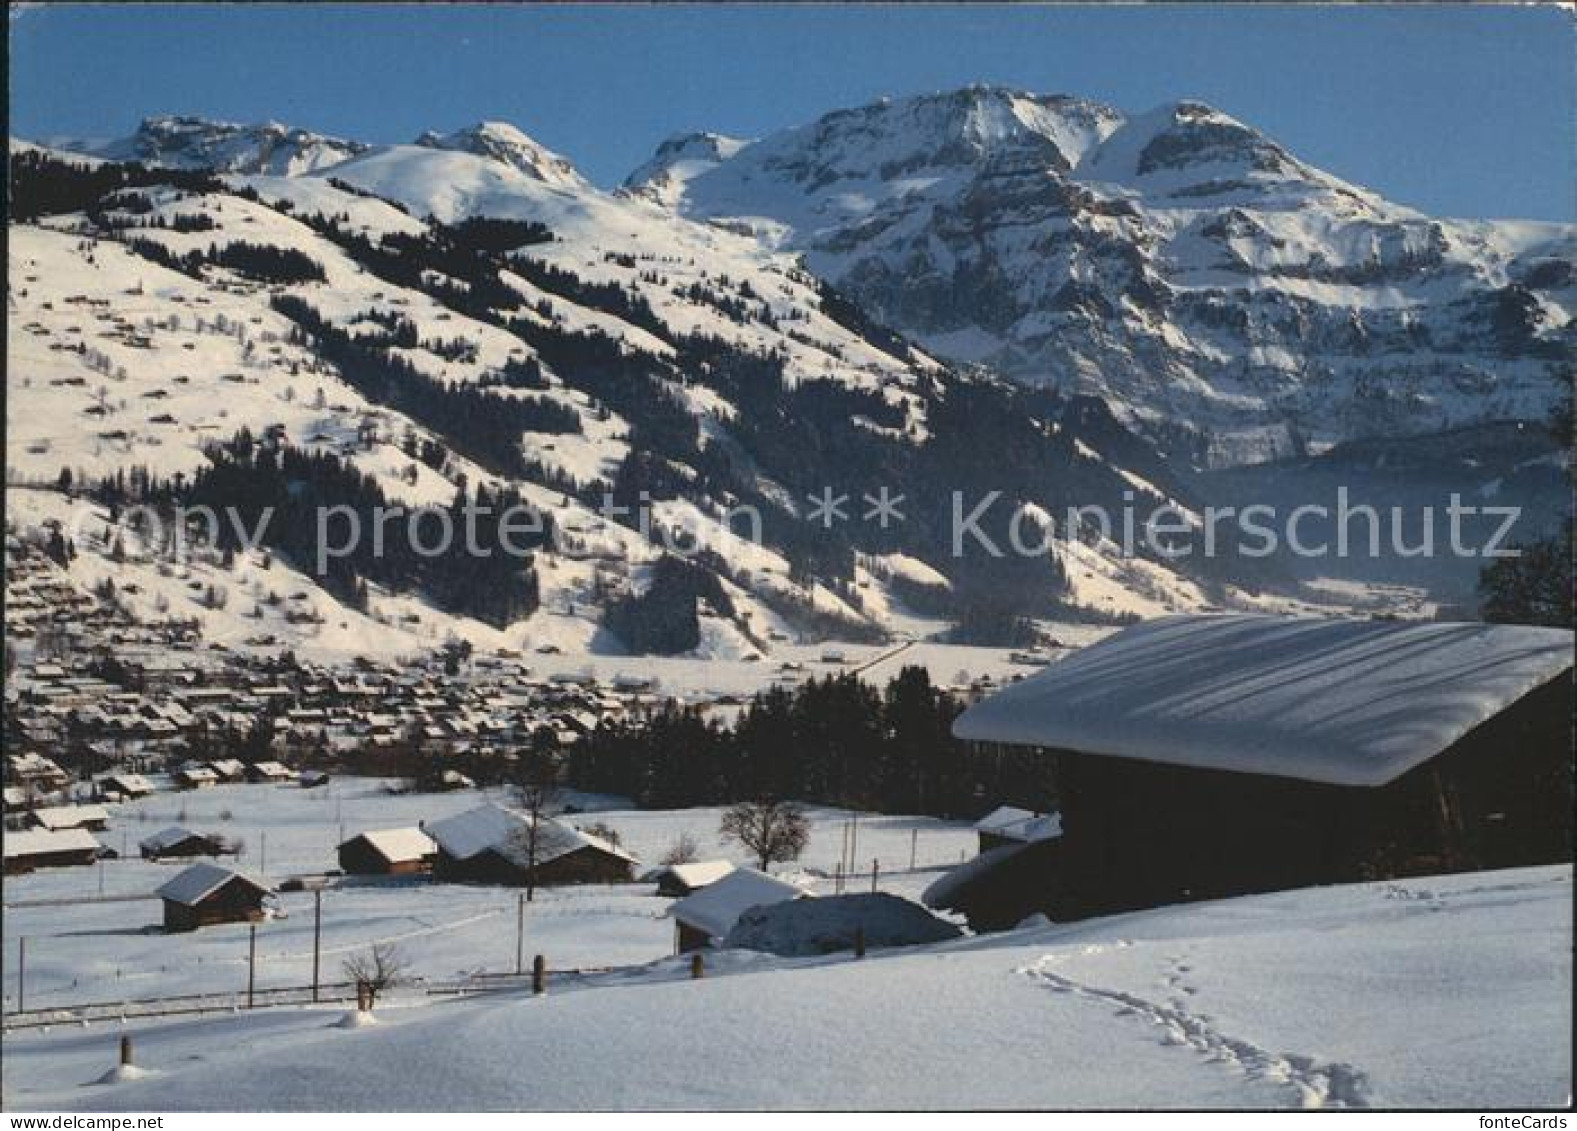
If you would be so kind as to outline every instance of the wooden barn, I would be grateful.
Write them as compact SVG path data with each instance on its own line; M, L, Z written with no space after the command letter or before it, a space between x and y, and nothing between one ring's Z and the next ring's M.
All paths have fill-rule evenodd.
M1047 814L1012 806L1003 805L997 808L975 823L974 828L978 838L978 852L984 853L996 848L1055 838L1060 835L1060 819L1056 813Z
M150 860L177 859L232 854L235 850L227 839L219 835L198 833L180 826L172 826L141 840L139 846L141 857Z
M706 887L734 871L736 867L729 861L708 861L664 865L641 876L642 882L655 882L657 895L672 898L682 898Z
M123 799L132 800L148 796L155 792L153 784L143 774L129 773L116 773L103 778L98 785L105 796L117 796Z
M675 939L676 953L684 953L717 945L727 936L743 913L753 908L805 897L809 894L793 884L750 868L738 868L693 894L672 904L669 911L676 924Z
M90 831L102 831L106 829L109 819L109 812L100 804L41 807L34 809L27 816L32 826L53 831L61 831L71 829L84 829Z
M25 831L7 831L3 838L3 869L5 874L19 874L46 867L92 865L102 852L101 844L85 829L52 830L48 829L32 829Z
M1519 626L1253 616L1182 616L1130 627L973 707L955 721L955 735L974 742L1037 747L1055 761L1062 833L1054 853L1014 881L1026 887L1019 907L1066 919L1183 901L1324 884L1570 860L1572 827L1572 632Z
M296 773L277 761L262 761L245 766L245 776L247 781L255 783L281 783L294 780Z
M338 846L337 854L341 870L349 875L407 875L431 872L437 844L421 828L395 828L368 831L351 838Z
M190 765L179 768L171 775L173 783L180 789L193 790L212 787L219 781L218 775L209 766L199 765Z
M1058 875L1062 850L1062 831L1060 814L1041 814L1004 805L975 824L981 850L974 859L947 872L924 891L922 901L933 909L961 912L975 931L1010 929L1035 912L1043 910L1046 877Z
M539 819L533 852L531 815L493 805L483 805L455 816L425 825L425 831L438 846L433 871L439 878L523 886L530 880L540 886L582 883L616 883L632 881L635 859L616 846L549 817Z
M156 890L163 902L165 931L184 932L210 925L261 921L265 916L265 901L275 894L267 885L238 871L210 863L196 863Z

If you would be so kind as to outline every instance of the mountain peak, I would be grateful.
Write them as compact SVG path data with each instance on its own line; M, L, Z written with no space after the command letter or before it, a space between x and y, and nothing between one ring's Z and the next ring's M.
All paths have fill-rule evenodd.
M621 190L628 195L641 196L672 207L682 194L685 184L693 177L710 170L750 145L750 141L706 131L692 131L672 135L659 144L652 157L627 177Z
M588 184L568 159L543 146L513 124L494 120L486 120L446 135L430 130L417 138L415 144L422 147L468 153L498 161L548 185L566 188L585 188Z
M58 143L65 147L114 161L132 161L164 167L211 170L237 174L293 175L319 170L341 162L369 148L365 144L327 136L271 120L254 124L244 124L192 115L171 114L145 117L131 136L105 143Z
M1167 103L1130 119L1102 143L1076 171L1080 180L1114 182L1141 190L1149 198L1191 201L1210 199L1254 199L1265 205L1278 198L1291 208L1312 193L1324 196L1334 192L1356 199L1360 196L1352 187L1300 161L1266 134L1195 98Z

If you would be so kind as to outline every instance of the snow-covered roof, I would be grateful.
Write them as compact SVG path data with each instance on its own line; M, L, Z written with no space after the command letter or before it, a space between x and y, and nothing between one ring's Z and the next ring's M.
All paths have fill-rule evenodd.
M936 909L954 909L961 894L968 886L1029 848L1031 842L1005 844L988 850L949 870L928 886L921 895L921 900L926 906Z
M34 809L31 815L43 828L55 830L78 828L90 823L105 823L109 818L108 812L101 805L67 805Z
M1028 842L1059 838L1062 834L1060 813L1038 814L1029 810L1003 805L977 821L973 828L978 832L998 837Z
M529 814L489 804L428 824L424 830L446 853L458 860L467 860L489 849L519 865L528 865L530 856L529 840L531 819ZM634 860L628 853L604 840L544 816L537 825L536 862L541 865L583 848L592 847L628 860Z
M144 775L132 773L118 773L107 776L104 781L120 791L131 793L145 793L154 791L153 785Z
M739 868L695 893L677 901L670 906L669 913L681 923L698 929L715 938L726 937L741 914L753 907L799 898L808 894L793 884L750 868Z
M437 847L432 838L420 828L406 827L366 831L351 839L364 839L377 852L387 860L394 862L420 859L435 854Z
M272 889L265 883L236 870L211 863L204 862L192 865L157 889L156 894L164 899L187 906L193 906L232 880L238 879L265 894L272 894Z
M735 865L728 861L705 861L671 865L668 872L682 884L693 889L707 886L718 881L736 870Z
M3 856L8 859L44 855L62 852L97 851L101 845L88 831L78 828L62 830L36 829L21 831L7 831L3 838Z
M202 835L180 826L170 826L138 842L141 849L156 852L195 837L202 837Z
M1046 747L1179 765L1274 775L1341 785L1381 786L1440 753L1478 725L1573 666L1573 635L1569 630L1472 623L1370 621L1239 615L1162 618L1128 628L975 705L957 718L953 732L962 739Z

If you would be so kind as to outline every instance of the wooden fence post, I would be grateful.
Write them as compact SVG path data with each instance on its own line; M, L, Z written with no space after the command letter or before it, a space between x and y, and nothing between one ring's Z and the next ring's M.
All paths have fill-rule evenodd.
M862 926L857 926L855 930L854 939L854 953L856 958L863 958L866 953L866 939L864 930Z
M877 892L877 888L880 871L879 859L873 859L873 865L871 890L873 894Z
M532 985L533 993L539 995L545 993L547 971L545 957L538 953L533 959L532 974Z
M129 1035L122 1035L120 1039L120 1064L123 1066L130 1066L133 1064L132 1039Z
M700 979L704 977L704 958L702 953L698 951L692 954L690 964L691 979Z

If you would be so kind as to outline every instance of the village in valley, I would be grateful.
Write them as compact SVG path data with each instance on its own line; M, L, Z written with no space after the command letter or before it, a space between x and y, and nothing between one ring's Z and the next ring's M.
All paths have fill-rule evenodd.
M1032 982L1089 1002L1135 958L1168 949L1170 1005L1135 990L1112 997L1207 1058L1236 1044L1184 1005L1201 990L1178 953L1285 947L1308 916L1340 915L1355 945L1386 938L1400 977L1427 942L1429 912L1457 911L1453 962L1469 977L1498 947L1488 923L1546 938L1545 907L1570 898L1570 870L1556 866L1572 827L1561 786L1565 746L1549 740L1570 716L1570 637L1558 630L1375 620L1186 616L1091 634L1050 653L913 645L806 649L806 661L755 674L780 695L913 658L986 668L937 693L964 710L951 741L975 769L965 813L937 817L774 801L659 808L573 785L599 742L680 710L738 721L760 694L705 687L706 664L682 670L683 685L581 671L537 676L528 657L448 647L419 662L304 662L283 651L217 649L173 626L142 623L71 583L38 546L14 535L7 543L7 637L29 645L26 660L11 659L6 699L4 1005L8 1103L58 1103L101 1074L116 1090L165 1076L205 1020L256 1017L266 1032L399 1026L494 1002L594 1002L597 991L782 979L809 990L850 961L904 987L933 961L957 961L969 985L1019 962ZM1365 1106L1439 1086L1402 1070L1302 1061L1261 1052L1194 1095L1235 1103ZM554 1083L448 1096L443 1103L527 1106L644 1104L649 1097L589 1083L576 1069ZM1035 1103L1051 1093L1008 1063L990 1091ZM1463 1089L1521 1089L1522 1068L1463 1077ZM1102 914L1157 908L1094 945ZM1095 1075L1070 1095L1097 1103L1117 1096L1114 1080ZM1030 765L1052 765L1056 778L1002 774L1027 743ZM785 1095L769 1072L740 1101L773 1105ZM1483 867L1507 871L1420 883L1404 877ZM711 1006L736 1020L760 985ZM369 1107L429 1102L394 1085ZM327 1075L307 1103L349 1095ZM1325 979L1340 950L1301 959ZM1520 750L1518 776L1494 770L1505 750ZM170 1103L203 1105L175 1075ZM1215 698L1214 721L1199 722L1188 704ZM1281 898L1211 900L1291 888ZM1000 938L1008 951L956 948ZM380 1070L397 1076L403 1043ZM1464 1039L1454 1012L1442 1032ZM870 1102L897 1102L879 1085Z

